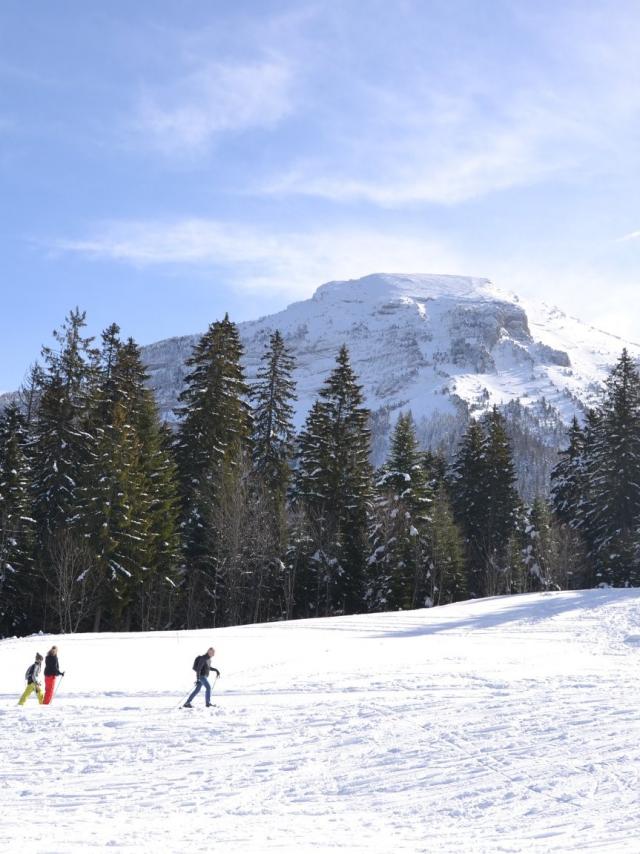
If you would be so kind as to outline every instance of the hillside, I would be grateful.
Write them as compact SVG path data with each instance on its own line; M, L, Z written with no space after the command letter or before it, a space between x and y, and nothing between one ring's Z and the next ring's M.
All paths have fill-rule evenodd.
M240 627L212 631L26 638L0 642L0 763L2 768L3 842L6 850L28 852L85 850L271 852L317 851L380 852L636 852L640 826L637 804L640 728L636 705L640 687L640 590L597 590L479 600L428 610ZM44 652L57 641L65 677L52 707L16 706L24 672L36 651ZM181 693L189 688L192 658L212 641L223 677L215 687L217 708L176 709Z

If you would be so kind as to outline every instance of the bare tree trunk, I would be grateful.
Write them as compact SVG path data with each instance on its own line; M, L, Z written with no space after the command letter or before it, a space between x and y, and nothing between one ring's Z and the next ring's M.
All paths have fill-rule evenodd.
M58 629L64 633L72 633L78 630L83 621L87 619L96 603L96 596L99 584L96 567L91 553L84 542L76 538L69 531L62 531L53 537L49 547L50 566L41 568L40 574L52 595L52 600L58 621Z

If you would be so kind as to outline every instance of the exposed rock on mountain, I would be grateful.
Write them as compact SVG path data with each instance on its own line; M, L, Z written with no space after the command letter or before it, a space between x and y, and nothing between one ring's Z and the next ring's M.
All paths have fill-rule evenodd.
M475 412L516 400L534 412L544 400L547 420L553 412L564 423L595 399L608 370L625 345L637 356L640 347L588 326L552 307L524 305L517 297L497 289L488 279L450 276L376 274L352 281L330 282L319 287L311 299L295 303L278 313L238 325L246 351L246 369L251 380L270 333L279 328L297 360L298 420L300 424L333 363L340 345L346 343L371 410L380 413L410 408L417 419L456 415L461 411ZM183 363L197 339L197 335L160 341L142 350L164 415L170 419L184 375Z

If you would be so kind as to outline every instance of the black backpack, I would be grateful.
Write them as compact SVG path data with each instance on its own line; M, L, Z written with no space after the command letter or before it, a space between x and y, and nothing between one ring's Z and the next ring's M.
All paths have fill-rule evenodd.
M30 665L27 669L25 673L25 677L26 681L30 683L31 682L33 681L33 674L35 666L35 663Z
M199 673L201 667L202 661L203 656L199 655L195 658L192 668L196 673Z

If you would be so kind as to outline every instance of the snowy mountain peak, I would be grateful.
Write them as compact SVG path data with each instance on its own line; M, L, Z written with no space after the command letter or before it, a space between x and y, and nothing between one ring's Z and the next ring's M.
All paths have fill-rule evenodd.
M467 300L498 300L517 301L517 297L499 289L489 279L483 278L449 275L399 274L378 273L369 275L359 279L334 281L321 285L313 295L313 300L348 302L372 303L396 300L412 301L418 303L428 300L438 299Z
M452 449L468 413L477 414L492 406L518 402L533 424L555 432L556 442L573 415L595 401L607 372L626 344L633 355L640 355L639 347L583 324L554 307L531 304L494 285L489 279L463 276L377 273L356 280L332 281L320 286L311 298L294 303L276 314L238 324L244 346L247 378L252 381L271 332L279 329L295 357L298 400L296 418L299 427L334 363L340 346L346 344L374 420L374 460L379 461L384 456L388 436L399 411L412 409L422 442L433 445L446 440ZM197 340L197 335L162 341L145 348L143 354L164 416L170 419L185 374L184 363Z

